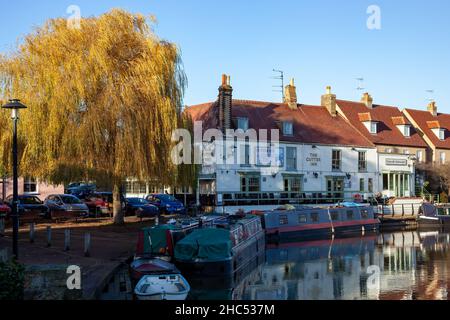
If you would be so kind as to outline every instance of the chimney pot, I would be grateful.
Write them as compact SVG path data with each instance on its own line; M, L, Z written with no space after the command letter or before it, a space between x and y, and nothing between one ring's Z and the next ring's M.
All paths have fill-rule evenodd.
M226 86L227 85L227 81L228 77L226 74L223 74L222 77L222 86Z
M428 110L433 116L437 116L437 106L435 101L431 101L428 105L427 110L428 108Z
M289 108L293 110L297 110L297 97L296 88L294 84L294 79L292 78L290 82L290 84L285 87L285 101L283 102L287 103Z
M219 89L218 103L219 111L219 126L221 130L225 133L227 129L231 129L232 109L232 97L233 89L230 85L230 76L223 74L222 77L222 84Z
M367 93L364 93L362 98L361 101L361 102L365 104L366 106L367 107L371 109L373 106L373 99L370 94L366 92Z
M326 94L321 96L321 105L327 109L331 115L333 117L337 117L336 95L331 93L331 86L327 86L326 89Z

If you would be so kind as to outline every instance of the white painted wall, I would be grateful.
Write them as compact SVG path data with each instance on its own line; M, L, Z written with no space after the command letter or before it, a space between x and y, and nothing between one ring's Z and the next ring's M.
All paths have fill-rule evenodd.
M205 166L204 174L209 174L215 171L217 178L217 192L221 193L226 192L240 192L240 173L247 172L261 172L261 192L283 191L284 187L284 181L283 174L289 174L290 173L303 175L303 189L305 192L312 191L326 191L326 176L346 176L347 173L351 176L350 180L345 179L346 185L346 191L359 191L359 179L365 178L365 185L366 195L369 195L368 188L368 179L372 177L374 185L374 192L379 191L378 181L377 160L377 150L374 148L357 148L338 146L328 146L318 145L315 147L311 145L280 143L280 147L284 150L284 166L277 168L268 168L257 165L256 156L256 144L251 145L251 157L253 165L249 166L244 166L234 163L235 155L235 151L232 147L227 149L226 156L227 161L226 164L217 164L213 166L215 170L209 166ZM287 147L295 147L297 150L297 171L287 171L286 150ZM332 150L341 150L342 154L342 170L338 172L332 171ZM367 172L358 172L358 151L365 151L367 154ZM214 154L216 160L219 160L220 154ZM314 176L314 172L319 174L317 178Z

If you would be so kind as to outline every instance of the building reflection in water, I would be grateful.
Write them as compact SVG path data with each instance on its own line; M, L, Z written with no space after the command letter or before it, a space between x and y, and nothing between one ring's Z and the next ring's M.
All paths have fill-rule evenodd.
M363 237L282 244L275 246L268 246L266 254L266 263L258 268L235 289L234 299L263 300L313 300L396 299L447 299L450 281L449 257L450 237L448 233L432 232L406 231L379 235L367 235ZM379 276L373 273L380 270Z

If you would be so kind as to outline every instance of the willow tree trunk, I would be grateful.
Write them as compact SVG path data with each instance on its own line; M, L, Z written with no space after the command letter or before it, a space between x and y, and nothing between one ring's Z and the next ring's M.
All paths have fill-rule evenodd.
M118 225L122 225L125 223L124 218L124 216L122 208L121 193L121 189L119 184L118 183L114 183L113 192L113 218L114 224Z

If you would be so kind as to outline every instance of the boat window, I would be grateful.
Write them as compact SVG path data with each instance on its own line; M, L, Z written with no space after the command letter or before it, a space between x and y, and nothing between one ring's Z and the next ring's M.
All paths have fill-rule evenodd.
M319 221L319 213L315 212L314 212L310 214L311 220L314 223L318 223Z
M299 217L299 223L307 223L307 216L303 214L300 214Z
M347 213L347 220L353 220L354 218L354 214L353 210L348 210Z
M369 217L369 213L367 209L361 209L361 218L364 219L368 219Z
M288 223L288 216L286 215L280 215L279 220L279 224L282 225L287 225Z
M333 221L337 221L341 220L339 218L339 213L336 211L332 211L331 213L330 211L331 220Z

